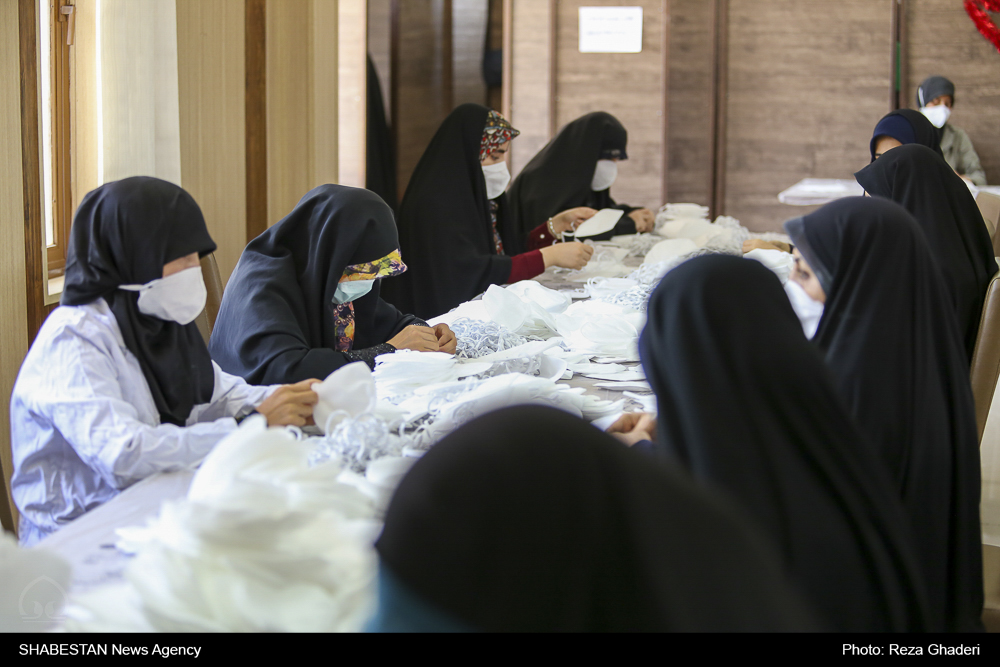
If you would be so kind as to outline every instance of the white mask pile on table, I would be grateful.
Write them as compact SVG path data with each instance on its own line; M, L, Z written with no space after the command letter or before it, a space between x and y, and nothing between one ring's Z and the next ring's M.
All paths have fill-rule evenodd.
M592 181L592 190L596 192L607 190L612 186L616 179L618 174L618 164L613 160L599 160L596 164L595 171Z
M920 110L936 128L942 128L947 123L951 113L951 109L945 105L942 104L934 106L924 106Z
M171 321L186 325L194 321L204 309L207 299L207 291L200 267L192 267L161 279L157 279L143 285L120 285L121 290L139 292L138 307L141 313L167 321Z
M793 308L801 323L805 334L808 339L812 339L816 333L825 309L825 304L812 299L798 283L793 280L789 280L783 285Z
M482 166L487 188L487 197L492 200L503 194L511 180L511 176L505 161L495 164Z

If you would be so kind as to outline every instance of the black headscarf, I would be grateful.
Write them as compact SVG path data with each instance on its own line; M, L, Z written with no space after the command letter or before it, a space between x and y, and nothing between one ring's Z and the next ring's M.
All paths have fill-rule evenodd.
M309 192L289 215L251 242L246 248L227 285L210 344L211 355L222 368L255 384L291 383L313 378L322 379L353 360L337 348L339 342L333 297L347 267L380 260L399 249L392 212L380 198L368 190L326 184ZM383 344L416 319L402 314L380 298L380 281L376 281L370 292L354 302L354 346L355 350Z
M943 158L943 154L940 145L942 131L934 126L921 112L909 109L899 109L888 114L881 119L874 130L870 144L871 161L876 161L875 151L878 137L890 136L904 145L915 144L924 146L934 151Z
M857 180L870 195L890 199L902 205L917 221L923 230L946 283L957 317L967 357L970 363L977 338L986 291L998 268L991 239L979 208L965 183L941 157L920 145L896 147L856 174Z
M780 572L775 556L744 515L697 486L681 471L648 460L578 419L550 408L522 406L499 411L466 425L441 441L415 465L397 488L387 513L384 531L376 545L382 561L406 587L429 604L477 631L784 631L810 629L812 614L806 613Z
M494 241L489 203L480 157L480 149L490 109L476 104L464 104L455 109L444 121L421 158L408 185L398 216L401 250L409 268L408 272L386 285L385 298L401 309L427 319L440 315L483 292L491 285L507 283L512 267L511 256L498 254ZM512 222L508 216L507 198L505 194L497 198L497 227L506 251L514 253L519 246Z
M185 426L193 406L210 402L214 388L214 371L206 345L195 323L185 325L142 314L138 308L138 293L118 289L122 285L145 284L163 277L163 265L196 252L202 257L216 250L199 207L189 194L176 185L151 177L133 177L103 185L86 195L75 214L68 251L66 272L61 304L69 306L85 305L102 298L108 303L115 317L127 347L137 358L163 423Z
M609 189L598 192L592 191L592 183L597 163L601 159L627 159L627 131L615 117L605 112L593 112L568 123L521 171L510 188L509 199L518 221L521 238L526 238L531 230L559 213L576 207L587 206L595 209L616 208L631 212L633 207L617 204L611 197ZM614 230L597 238L636 233L635 222L625 215Z
M377 70L370 55L367 58L367 136L366 187L380 196L394 211L397 207L397 180L395 154L393 148L391 130L386 117L386 112Z
M804 217L786 223L786 230L808 263L816 271L826 293L825 311L814 339L824 353L840 393L863 433L882 456L908 515L936 626L952 631L979 630L983 596L980 533L980 456L968 364L943 280L920 227L902 207L884 199L855 197L838 200Z
M667 275L650 298L647 324L640 338L641 361L659 402L657 446L681 462L698 478L726 491L755 518L779 549L787 569L828 624L838 631L927 631L926 600L904 515L882 466L853 423L836 390L820 355L808 342L776 276L759 263L729 256L715 255L692 259ZM778 363L769 350L780 350Z

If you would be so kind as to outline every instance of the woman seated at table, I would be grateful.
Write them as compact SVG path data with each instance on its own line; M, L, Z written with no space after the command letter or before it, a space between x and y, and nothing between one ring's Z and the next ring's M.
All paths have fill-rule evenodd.
M639 440L661 457L684 464L697 478L726 492L748 511L778 548L788 573L832 630L853 632L942 630L928 623L925 593L903 510L884 468L854 424L819 354L805 338L777 277L760 263L716 254L691 260L667 274L649 300L648 322L640 338L641 362L658 400L658 421L647 415L626 415L610 429L629 444ZM783 356L777 364L769 350L781 350Z
M950 631L980 630L983 595L980 534L980 454L968 362L947 286L923 232L909 213L897 204L882 198L849 198L832 203L804 217L786 223L786 229L803 258L793 277L826 304L814 341L825 356L838 389L860 429L885 463L908 517L935 618L934 628Z
M594 248L581 243L554 243L557 238L597 212L586 208L550 213L530 224L538 225L526 252L522 252L522 241L510 213L505 190L510 177L505 160L511 142L519 133L501 115L477 104L464 104L455 109L443 122L417 166L407 188L398 216L401 249L410 271L385 285L385 298L400 309L429 319L444 313L485 291L490 285L512 283L538 276L550 265L578 270L588 263Z
M546 218L566 209L583 206L598 210L611 208L623 210L626 214L612 231L594 239L605 239L614 236L653 231L656 217L649 209L616 203L610 194L610 189L617 177L619 162L627 159L627 131L615 117L605 112L594 112L570 122L527 164L514 181L509 194L510 202L521 225L520 234L530 236L529 231L532 221Z
M917 144L927 147L943 157L940 145L941 131L930 122L925 115L917 111L909 109L898 109L884 116L877 124L874 130L870 144L871 161L874 162L891 149L904 145Z
M963 181L940 155L922 146L910 145L897 148L857 173L857 182L872 196L890 199L902 205L916 220L922 229L945 280L947 289L955 311L967 359L971 362L978 334L986 292L993 276L998 270L992 240L976 201Z
M579 419L550 408L524 406L500 411L476 420L449 435L419 460L398 486L387 512L384 530L376 545L380 560L377 612L368 629L377 632L622 632L707 631L730 632L801 631L821 628L781 570L774 551L748 518L675 467L645 460Z
M221 438L236 429L238 420L254 411L266 416L271 425L306 425L317 399L309 381L286 387L252 387L215 366L194 321L204 308L206 293L198 258L216 250L196 202L178 186L153 178L131 178L103 185L86 196L77 211L71 233L62 303L46 320L24 360L11 396L12 493L21 515L20 541L28 546L117 495L124 488L154 473L185 468L199 462Z
M249 243L227 285L210 344L210 353L223 369L256 384L299 381L311 377L323 377L352 362L363 361L373 368L377 356L405 349L424 352L455 352L457 340L446 324L432 328L413 315L405 315L379 297L381 283L408 270L401 257L392 211L377 195L367 190L327 184L309 192L288 216Z

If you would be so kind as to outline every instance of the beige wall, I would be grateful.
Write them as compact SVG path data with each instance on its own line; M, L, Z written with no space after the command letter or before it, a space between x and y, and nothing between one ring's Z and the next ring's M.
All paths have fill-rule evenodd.
M664 0L608 0L597 4L643 6L643 48L639 54L599 54L579 52L579 7L595 4L587 0L561 0L557 3L553 68L552 29L549 3L535 0L514 0L512 109L513 123L522 133L512 147L513 173L517 173L552 137L552 122L556 129L589 112L606 111L617 117L629 132L628 160L620 164L620 173L611 193L619 202L655 208L661 204L664 177L663 88L666 83L663 71L663 40L668 18Z
M227 281L246 243L246 190L244 0L177 0L177 22L181 165L182 185L200 205L210 232L218 247L216 255L223 281ZM212 26L211 39L207 38L206 26Z
M9 398L15 378L27 349L24 220L20 107L20 77L18 26L18 0L0 0L0 274L4 287L0 292L0 394L4 399L0 408L0 462L7 478L11 472ZM9 487L0 490L9 494Z
M338 182L337 135L338 120L337 0L268 0L266 8L268 214L269 224L274 224L288 214L308 191L321 184Z

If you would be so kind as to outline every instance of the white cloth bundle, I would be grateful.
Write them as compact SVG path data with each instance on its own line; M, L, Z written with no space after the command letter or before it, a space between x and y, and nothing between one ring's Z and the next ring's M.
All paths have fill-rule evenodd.
M137 554L126 570L126 578L136 595L130 597L115 589L86 596L73 629L102 629L99 606L107 603L107 598L140 600L144 623L156 631L295 632L359 631L373 609L376 560L372 545L379 529L374 500L341 478L345 471L333 464L311 467L308 462L310 446L283 429L267 429L264 417L252 417L214 449L195 476L186 499L164 503L159 516L146 527L119 531L126 546Z

